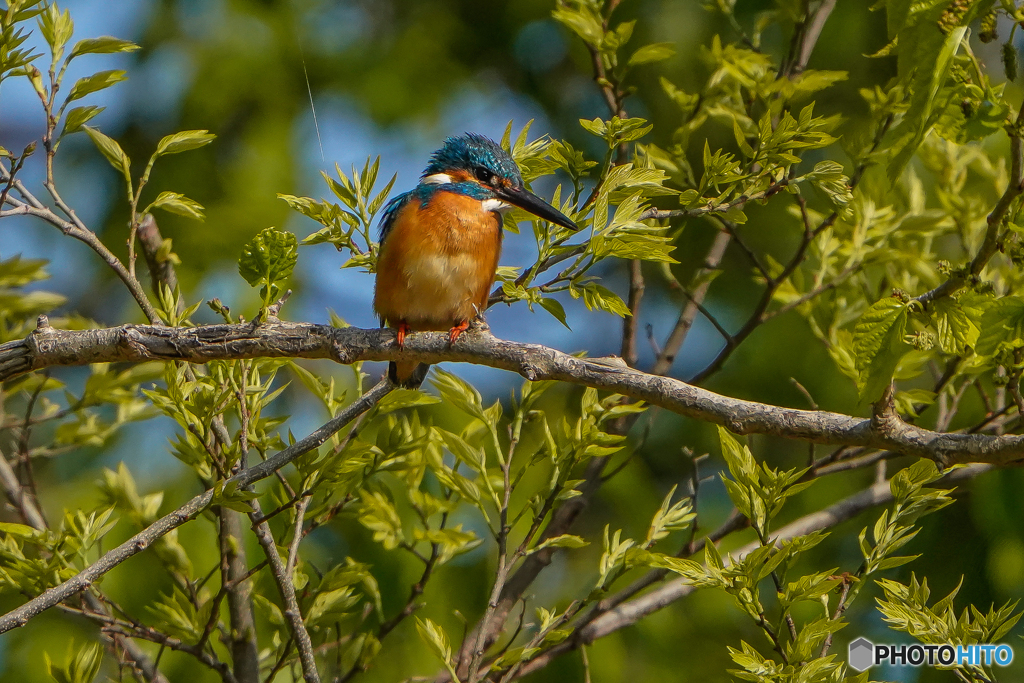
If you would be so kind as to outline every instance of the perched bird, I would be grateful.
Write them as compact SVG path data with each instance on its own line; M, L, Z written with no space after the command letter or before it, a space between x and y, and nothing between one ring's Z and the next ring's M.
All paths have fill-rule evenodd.
M495 276L502 243L502 213L516 206L553 223L575 230L577 224L525 188L520 171L513 158L491 139L471 133L449 138L432 156L415 189L392 199L385 209L380 224L380 246L373 307L383 324L396 328L399 348L410 331L449 331L449 341L453 344L474 319L484 311ZM412 362L391 362L388 374L393 383L416 388L424 379L429 365Z

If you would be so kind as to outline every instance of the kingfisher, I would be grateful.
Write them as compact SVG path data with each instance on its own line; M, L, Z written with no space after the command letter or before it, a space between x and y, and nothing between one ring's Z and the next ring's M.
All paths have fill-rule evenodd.
M517 206L547 221L577 231L578 227L571 219L525 188L519 167L510 155L491 139L472 133L447 138L441 148L434 152L415 189L395 197L386 206L380 222L380 243L373 306L382 323L395 329L397 346L402 349L407 335L413 331L448 331L451 345L486 308L498 264L502 241L503 213ZM389 377L394 384L415 389L425 378L429 365L415 362L390 362Z

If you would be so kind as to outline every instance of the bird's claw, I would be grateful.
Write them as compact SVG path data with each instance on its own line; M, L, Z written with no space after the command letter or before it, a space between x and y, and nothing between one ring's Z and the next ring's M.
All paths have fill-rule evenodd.
M406 336L409 333L410 329L407 323L401 321L398 325L396 333L396 341L397 345L400 349L404 348L404 344Z
M468 321L464 321L450 329L449 336L449 344L453 345L461 335L464 332L468 329L470 325Z

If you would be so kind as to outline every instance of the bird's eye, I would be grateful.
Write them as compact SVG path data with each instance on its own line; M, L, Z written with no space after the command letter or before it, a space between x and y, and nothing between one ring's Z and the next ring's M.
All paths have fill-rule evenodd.
M477 167L475 170L475 175L478 180L483 183L489 183L493 177L493 173L487 169L483 167Z

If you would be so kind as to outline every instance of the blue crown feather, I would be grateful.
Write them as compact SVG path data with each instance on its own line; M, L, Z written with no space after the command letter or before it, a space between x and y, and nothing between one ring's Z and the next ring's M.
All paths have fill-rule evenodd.
M519 168L510 155L491 139L474 133L467 133L461 136L447 138L442 147L433 154L428 165L424 171L422 177L428 176L456 169L471 170L481 166L494 174L513 182L514 186L521 187L523 183Z

